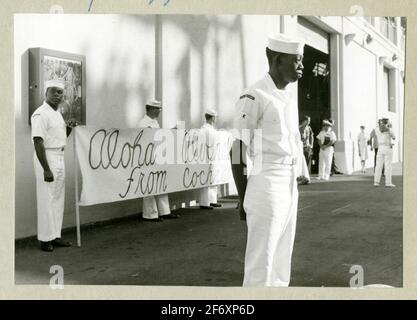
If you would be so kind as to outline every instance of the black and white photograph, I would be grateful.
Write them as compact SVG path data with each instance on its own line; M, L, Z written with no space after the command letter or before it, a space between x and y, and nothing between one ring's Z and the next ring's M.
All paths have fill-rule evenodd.
M14 285L93 285L123 286L403 288L403 182L405 83L407 17L397 16L327 16L299 15L234 14L114 14L18 13L14 15L14 40L15 216Z

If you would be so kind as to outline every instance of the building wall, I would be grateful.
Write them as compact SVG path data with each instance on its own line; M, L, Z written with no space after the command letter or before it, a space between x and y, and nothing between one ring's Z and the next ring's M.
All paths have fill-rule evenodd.
M404 108L400 83L402 83L401 72L404 68L404 58L403 54L396 45L386 39L374 28L365 23L362 18L343 18L343 34L342 38L343 44L343 76L341 81L343 93L342 107L343 111L343 131L341 135L345 149L344 158L345 162L340 161L345 172L349 173L360 169L360 162L356 140L360 125L365 125L368 134L375 127L378 119L386 116L393 122L393 129L397 137L397 141L394 147L394 162L401 161L402 125L401 116ZM383 72L384 66L390 69L395 86L394 102L396 106L396 112L390 112L384 106L383 100L385 95L383 79ZM367 167L373 167L373 152L370 152ZM349 34L354 34L353 41L347 42L344 38ZM365 39L369 35L374 39L368 44ZM394 54L398 55L397 61L391 61Z
M162 99L165 106L163 113L163 125L168 128L174 126L178 120L185 121L185 128L200 127L204 122L204 108L212 108L218 111L218 128L231 128L235 104L242 89L262 77L267 72L267 61L265 55L265 45L268 34L274 30L279 31L279 16L201 16L181 15L173 16L167 15L161 17L162 29Z
M368 133L376 126L377 118L387 117L393 122L393 129L397 137L393 161L397 162L402 160L402 122L404 103L402 73L404 69L405 60L404 53L400 49L400 42L392 43L379 33L379 18L372 18L375 22L373 27L360 17L324 17L313 19L315 24L332 35L338 35L338 46L330 44L332 48L340 47L338 52L330 51L331 59L337 60L339 64L339 70L331 70L331 72L337 72L338 86L337 90L332 89L331 95L338 94L337 105L332 107L332 113L337 110L338 114L336 115L340 122L336 126L339 140L335 149L336 162L341 171L350 174L354 171L360 169L360 160L356 140L360 125L365 125ZM389 112L383 105L384 86L383 79L383 72L384 66L390 69L395 88L393 97L396 108L396 112ZM369 152L369 160L366 167L373 167L373 152ZM365 38L370 34L372 41L368 43ZM395 53L398 58L394 62L392 58ZM331 37L331 41L335 41L336 37ZM397 23L401 22L397 18Z

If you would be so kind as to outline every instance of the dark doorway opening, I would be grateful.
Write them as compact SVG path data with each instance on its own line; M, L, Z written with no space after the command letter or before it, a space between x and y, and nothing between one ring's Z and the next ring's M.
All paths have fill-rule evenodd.
M329 55L305 44L304 53L304 58L303 62L304 68L304 72L303 76L298 82L298 108L300 122L306 115L311 117L311 123L310 125L314 133L315 139L311 164L311 173L318 173L318 160L319 148L316 142L316 137L320 131L322 120L331 118L330 97L330 72L329 67L330 63L330 59Z

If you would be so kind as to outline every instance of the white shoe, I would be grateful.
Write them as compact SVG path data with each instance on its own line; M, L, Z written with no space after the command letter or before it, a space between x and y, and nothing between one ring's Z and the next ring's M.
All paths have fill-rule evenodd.
M322 178L320 177L316 177L316 180L322 180Z
M376 182L374 184L375 187L378 187L380 184Z
M384 186L388 187L392 187L391 188L397 187L393 184L388 184Z

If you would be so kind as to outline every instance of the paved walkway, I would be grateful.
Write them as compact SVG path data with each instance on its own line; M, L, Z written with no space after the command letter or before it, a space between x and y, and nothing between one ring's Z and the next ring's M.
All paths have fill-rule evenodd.
M52 254L39 251L36 241L17 241L16 246L15 263L16 271L15 278L16 284L49 284L51 265L62 265L65 273L65 284L142 285L230 286L240 286L243 278L243 267L246 236L246 225L238 219L235 199L223 199L224 208L208 211L195 208L180 209L181 219L154 223L143 222L136 216L102 225L82 228L83 247L57 248ZM352 265L361 265L364 271L364 284L383 284L398 287L402 287L402 185L401 168L396 166L393 182L398 186L394 189L373 187L371 171L367 175L335 176L329 182L315 181L307 186L301 186L297 230L294 250L291 286L334 286L347 287L353 274L348 273ZM71 230L64 233L65 238L75 242L75 232Z

